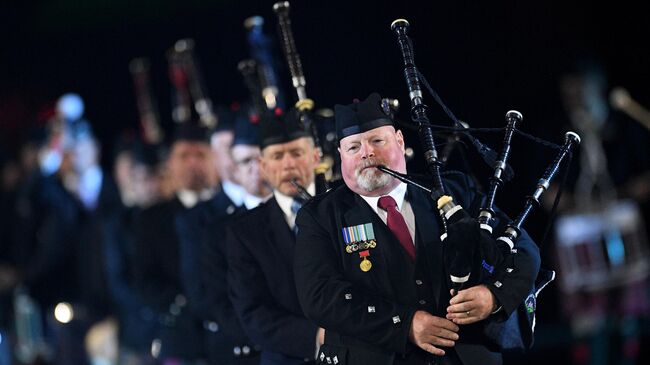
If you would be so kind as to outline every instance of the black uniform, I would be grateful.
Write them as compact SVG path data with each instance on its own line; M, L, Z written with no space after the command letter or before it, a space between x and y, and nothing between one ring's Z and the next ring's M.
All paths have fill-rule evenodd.
M259 363L254 347L243 331L229 299L226 276L227 264L225 249L225 226L230 219L244 212L245 208L236 206L222 190L213 198L179 214L175 221L180 243L181 280L184 292L188 300L188 307L202 324L206 358L210 364L254 364Z
M284 215L276 200L272 198L233 222L228 229L228 277L231 300L246 332L254 342L262 347L262 364L301 364L313 359L316 349L317 326L305 317L298 301L293 270L293 263L295 236L285 220Z
M136 248L135 241L135 223L141 211L138 207L127 207L121 204L111 212L105 215L103 222L103 242L104 264L107 280L107 284L114 310L118 320L120 345L131 351L143 356L150 354L151 350L151 344L157 332L158 320L154 315L153 311L144 304L139 294L134 287L134 261Z
M188 211L176 194L172 199L158 203L142 212L136 224L135 282L144 303L156 312L161 325L158 337L160 344L158 356L162 359L189 361L205 359L203 322L189 306L182 273L180 254L180 238L187 238L192 241L200 242L200 237L194 237L195 231L191 229L183 230L177 223L177 219ZM175 133L172 151L176 142L184 141L209 146L208 130L201 126L190 123L179 124ZM204 198L207 191L199 193L195 191L197 201L208 201Z
M308 317L326 329L325 345L321 347L317 359L323 363L353 364L425 364L434 358L410 342L408 338L413 315L419 309L444 318L450 297L443 266L439 218L434 202L419 190L409 187L406 196L412 207L416 220L416 237L417 261L413 263L387 226L364 200L344 185L332 191L315 198L301 209L297 218L299 232L295 255L295 277L301 304ZM501 312L475 324L462 326L454 350L446 349L447 353L466 364L501 364L501 339L498 334L505 331L506 319L522 302L531 289L540 265L538 248L524 232L518 242L519 250L515 261L517 269L510 273L495 272L495 282L488 285L503 308ZM361 271L359 252L347 252L344 228L371 224L376 246L370 250L371 269L367 272ZM446 178L446 186L455 200L465 207L470 207L477 198L464 175L455 172Z
M136 227L135 281L138 290L145 304L153 309L161 325L158 337L161 341L160 358L177 358L187 360L197 360L203 357L202 334L203 330L201 321L187 308L187 300L183 289L180 271L179 248L179 240L175 222L176 216L186 209L178 198L174 198L157 204L145 210L140 214Z

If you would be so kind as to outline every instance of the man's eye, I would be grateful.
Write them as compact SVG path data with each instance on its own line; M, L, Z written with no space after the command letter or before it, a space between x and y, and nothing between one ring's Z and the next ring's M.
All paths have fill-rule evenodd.
M354 152L358 150L358 146L351 146L349 147L348 147L347 151L350 152Z
M251 158L247 158L237 161L237 164L242 165L248 165L252 163L253 159Z

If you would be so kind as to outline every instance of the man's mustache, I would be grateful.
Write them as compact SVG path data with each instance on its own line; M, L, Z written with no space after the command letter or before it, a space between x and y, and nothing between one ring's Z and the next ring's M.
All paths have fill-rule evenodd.
M363 169L370 167L374 167L382 165L385 165L385 162L380 159L374 158L367 158L369 159L362 160L358 165L356 169L357 176L359 174L360 174Z
M281 178L282 182L290 182L293 180L301 181L301 177L297 174L288 174L284 176Z

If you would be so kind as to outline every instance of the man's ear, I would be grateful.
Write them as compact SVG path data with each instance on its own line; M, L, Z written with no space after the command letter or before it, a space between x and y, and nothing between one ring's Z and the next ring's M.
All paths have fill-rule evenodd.
M266 174L267 168L267 162L263 156L263 151L262 154L258 157L257 157L261 174L263 179L268 181L267 176L267 172Z
M320 156L318 147L314 147L313 151L313 155L315 164L317 164L321 162L321 158Z
M400 145L402 152L405 153L405 144L403 135L401 131L402 130L397 130L396 133L396 137L398 145Z

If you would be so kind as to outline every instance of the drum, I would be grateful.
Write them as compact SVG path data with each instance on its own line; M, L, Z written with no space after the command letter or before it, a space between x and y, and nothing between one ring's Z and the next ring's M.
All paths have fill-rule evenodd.
M555 251L558 264L560 288L566 293L581 291L595 291L620 286L630 282L646 278L650 271L648 243L645 225L638 206L634 201L617 201L602 208L589 212L573 213L562 215L557 219L555 227Z

